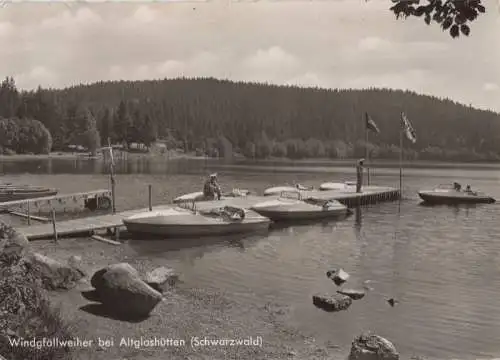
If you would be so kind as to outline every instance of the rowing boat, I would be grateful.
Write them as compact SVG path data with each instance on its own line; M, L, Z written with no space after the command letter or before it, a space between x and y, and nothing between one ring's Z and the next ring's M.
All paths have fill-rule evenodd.
M46 188L41 186L25 185L0 184L0 203L12 201L28 199L52 196L56 195L59 191L56 189Z

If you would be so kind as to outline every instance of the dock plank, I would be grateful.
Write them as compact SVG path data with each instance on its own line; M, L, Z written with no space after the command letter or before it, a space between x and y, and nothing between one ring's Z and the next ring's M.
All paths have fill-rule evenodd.
M121 226L123 225L123 219L141 212L148 211L150 208L142 208L125 211L118 213L68 220L60 222L56 222L56 230L59 236L64 236L101 230ZM44 224L21 227L17 229L30 240L51 238L53 235L53 223ZM172 207L171 205L162 205L160 206L153 207L153 211L157 210L161 210Z

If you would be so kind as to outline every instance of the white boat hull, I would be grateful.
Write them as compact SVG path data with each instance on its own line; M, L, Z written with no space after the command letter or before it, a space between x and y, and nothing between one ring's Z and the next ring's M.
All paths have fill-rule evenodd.
M331 202L332 206L325 208L319 205L311 204L300 200L280 199L270 201L261 203L254 205L251 209L263 216L275 221L308 220L336 218L348 215L350 212L347 207L335 201Z
M191 211L179 208L174 208L165 211L157 212L147 212L139 214L123 220L124 224L130 233L141 234L148 234L169 237L186 237L209 236L236 234L261 231L269 228L270 220L255 213L247 212L245 218L241 220L231 220L220 217L205 216Z
M272 187L265 190L263 194L265 196L280 196L282 193L287 192L287 193L298 192L297 188L292 186L279 186L275 187Z
M209 201L214 199L204 197L204 193L200 191L196 192L185 194L174 199L172 203L177 204L191 202ZM226 198L243 197L247 196L250 192L247 190L241 190L237 189L230 192L222 194L222 198Z
M478 194L474 195L474 193L461 192L452 190L447 191L437 190L432 191L422 191L418 192L421 199L425 202L431 204L470 204L493 203L497 200L484 194Z
M356 189L356 182L351 182L346 182L340 183L334 182L330 182L322 183L319 188L322 191L336 190L340 191L349 192L354 192Z

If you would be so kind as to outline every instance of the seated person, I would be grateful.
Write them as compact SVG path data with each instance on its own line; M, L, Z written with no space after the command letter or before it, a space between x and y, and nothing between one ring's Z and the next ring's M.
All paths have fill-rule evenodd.
M461 185L459 183L455 182L453 184L454 190L459 191L461 190Z
M220 200L221 198L221 190L219 185L217 181L217 174L211 174L205 183L203 189L203 193L206 198L211 199L215 199Z
M472 186L468 185L467 184L465 192L470 193L472 192L471 187Z

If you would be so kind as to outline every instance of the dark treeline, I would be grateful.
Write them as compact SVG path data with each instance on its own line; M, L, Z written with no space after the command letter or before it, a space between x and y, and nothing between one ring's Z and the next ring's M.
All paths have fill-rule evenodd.
M0 140L4 153L63 151L70 145L80 145L94 152L107 138L126 147L134 143L144 144L147 149L158 139L163 139L168 147L181 149L186 152L226 155L228 151L255 158L286 157L295 159L320 157L345 158L365 156L365 126L363 116L367 111L380 128L380 134L370 134L368 145L371 158L398 159L399 153L400 112L404 111L412 122L419 140L414 144L405 141L405 159L478 161L500 159L500 115L494 112L479 110L450 101L406 91L382 89L350 90L304 88L233 82L209 78L142 81L101 82L89 85L80 85L60 90L44 89L23 93L17 90L13 79L7 78L0 86L0 125L3 131Z

